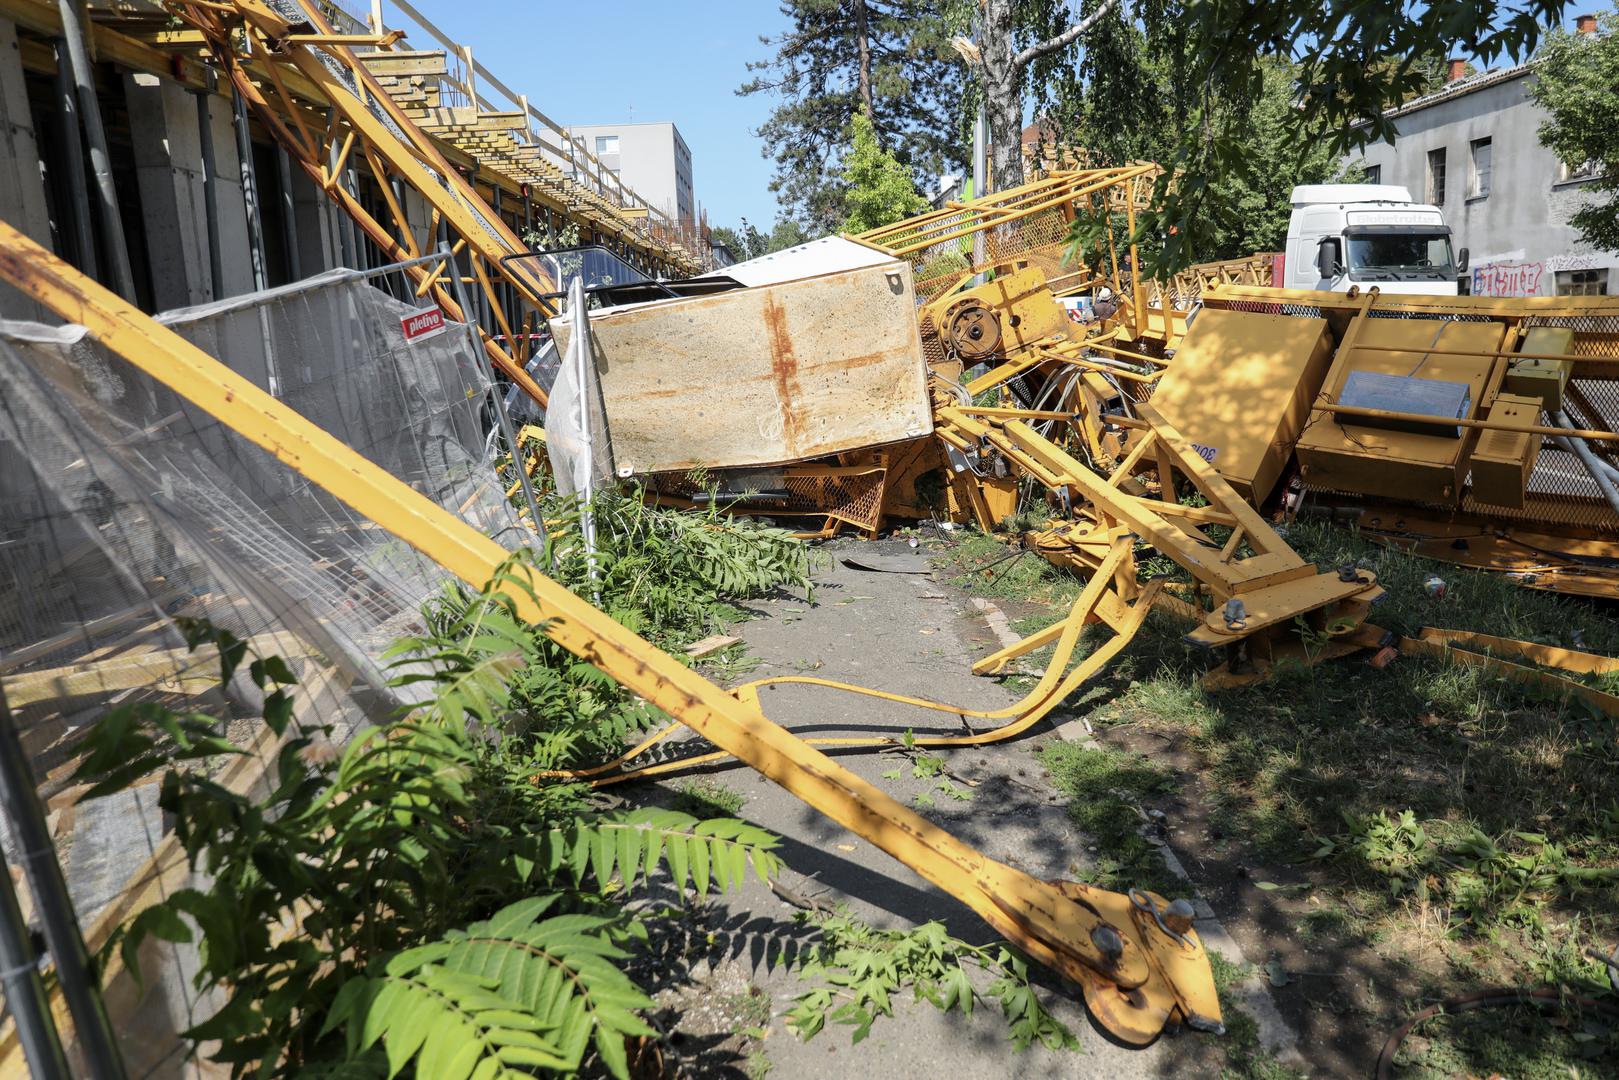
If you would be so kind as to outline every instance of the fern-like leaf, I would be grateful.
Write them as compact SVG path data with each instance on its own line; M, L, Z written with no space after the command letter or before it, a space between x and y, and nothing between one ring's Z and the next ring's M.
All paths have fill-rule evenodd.
M750 869L764 883L780 871L779 839L762 828L734 819L703 820L677 811L645 808L623 814L575 821L569 827L554 829L540 840L535 864L551 875L566 873L577 887L589 875L602 887L616 878L628 889L652 873L665 862L677 889L683 893L689 883L704 897L712 887L726 893L742 885Z
M616 964L627 956L612 940L621 919L572 914L541 919L556 897L546 896L507 906L490 919L447 934L442 940L391 956L380 975L358 977L344 985L327 1019L326 1030L345 1029L351 1055L357 1059L381 1041L392 1076L414 1060L419 1077L490 1080L527 1074L518 1070L537 1068L565 1072L577 1071L592 1045L616 1076L627 1076L625 1037L654 1034L637 1014L653 1003Z

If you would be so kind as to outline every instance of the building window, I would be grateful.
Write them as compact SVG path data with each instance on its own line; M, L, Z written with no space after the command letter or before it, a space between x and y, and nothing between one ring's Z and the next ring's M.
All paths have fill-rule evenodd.
M1570 182L1581 182L1596 178L1602 174L1601 164L1594 159L1577 164L1561 162L1559 166L1559 183Z
M599 156L605 154L616 154L620 152L618 135L595 136L595 154Z
M1471 141L1470 147L1471 153L1469 184L1469 198L1486 198L1491 192L1491 170L1492 141L1488 138Z
M1603 296L1608 294L1609 269L1588 269L1586 270L1560 271L1556 273L1556 295L1578 295Z
M1426 201L1433 206L1443 206L1446 183L1446 151L1442 149L1428 151L1427 157L1427 184Z
M1365 184L1381 184L1381 165L1366 165L1363 169Z

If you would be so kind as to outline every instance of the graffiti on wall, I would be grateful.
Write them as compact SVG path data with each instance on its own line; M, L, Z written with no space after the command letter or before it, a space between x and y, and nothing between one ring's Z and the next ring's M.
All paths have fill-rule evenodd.
M1516 262L1498 261L1474 266L1471 271L1471 291L1473 295L1504 297L1547 295L1555 293L1555 275L1560 272L1600 268L1608 264L1608 260L1600 254L1559 254L1534 262Z
M1536 295L1540 293L1544 267L1542 262L1523 263L1494 263L1473 267L1471 294L1481 296L1508 297Z
M1599 254L1561 254L1547 257L1543 262L1548 273L1594 269L1599 269L1608 264L1608 260Z

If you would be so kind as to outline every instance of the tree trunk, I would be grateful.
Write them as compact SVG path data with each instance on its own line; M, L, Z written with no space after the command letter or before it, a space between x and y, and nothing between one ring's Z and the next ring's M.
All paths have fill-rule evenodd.
M1021 144L1023 111L1022 69L1017 62L1014 47L1015 0L987 0L983 8L979 73L985 100L985 114L991 147L990 164L993 190L1003 191L1024 183L1023 157Z
M854 25L858 57L858 90L862 109L868 120L872 121L875 128L875 117L872 93L871 66L871 57L869 35L868 13L866 0L853 0Z

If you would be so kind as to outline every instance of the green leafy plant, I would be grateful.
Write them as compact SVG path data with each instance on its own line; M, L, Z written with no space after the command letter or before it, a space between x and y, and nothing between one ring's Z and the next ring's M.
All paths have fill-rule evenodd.
M1537 918L1541 901L1619 882L1619 868L1584 866L1570 856L1565 846L1551 842L1546 835L1517 829L1496 838L1473 826L1450 828L1436 836L1422 825L1411 810L1404 810L1396 818L1383 811L1350 820L1350 832L1324 842L1315 854L1322 858L1352 854L1359 857L1367 867L1387 879L1391 893L1447 904L1454 926L1484 925L1509 917Z
M319 752L335 732L294 723L294 674L278 657L250 658L245 642L203 623L186 624L189 643L215 647L225 679L243 666L264 695L264 723L283 738L262 797L239 794L211 780L215 761L247 751L216 734L220 723L201 715L176 715L147 704L114 709L89 733L78 777L97 798L160 772L159 799L191 866L207 884L179 890L139 914L109 945L138 978L138 949L147 938L199 943L198 988L220 991L226 1004L186 1035L197 1042L218 1041L211 1056L243 1076L399 1069L414 1060L417 1076L506 1076L537 1067L570 1074L595 1061L614 1075L626 1076L626 1040L649 1034L636 1014L648 1001L616 965L653 916L622 906L639 882L665 872L678 894L735 888L750 872L765 878L779 870L775 837L749 824L652 809L595 814L577 784L530 782L535 762L566 749L555 742L526 743L517 754L502 735L514 711L510 693L516 662L534 657L532 638L502 619L511 603L491 588L431 634L404 647L418 654L397 680L430 690L428 699L396 722L363 732L338 753Z
M858 112L851 118L852 146L845 158L842 232L859 233L903 220L927 209L927 201L918 194L910 173L893 154L882 147L869 117Z
M540 552L515 555L584 596L600 595L600 606L621 623L677 657L686 644L715 632L738 617L736 602L783 589L811 590L811 549L786 531L727 516L713 503L704 512L652 507L637 492L599 494L592 508L596 524L595 578L576 529L581 511L577 501L548 492L541 501L550 532ZM495 720L482 704L500 683L508 686L502 727L544 746L538 754L574 766L619 754L627 738L670 722L669 716L625 690L593 664L575 657L545 637L543 627L521 625L506 598L529 587L513 564L499 574L496 589L477 592L457 583L447 584L424 612L425 632L401 640L389 653L402 680L433 681L447 714L465 710L486 724Z
M788 1015L788 1026L808 1041L830 1023L852 1026L852 1042L863 1041L877 1017L892 1014L892 997L909 987L916 1001L926 1001L943 1011L959 1009L968 1016L981 998L997 1003L1009 1023L1009 1038L1020 1051L1037 1042L1051 1049L1074 1049L1079 1045L1073 1034L1044 1007L1029 982L1027 960L1005 943L974 947L949 936L940 922L930 922L912 931L877 930L841 911L834 914L800 914L800 919L817 925L824 939L801 966L801 977L824 983L799 996ZM982 991L975 987L971 973L974 968L992 977Z

